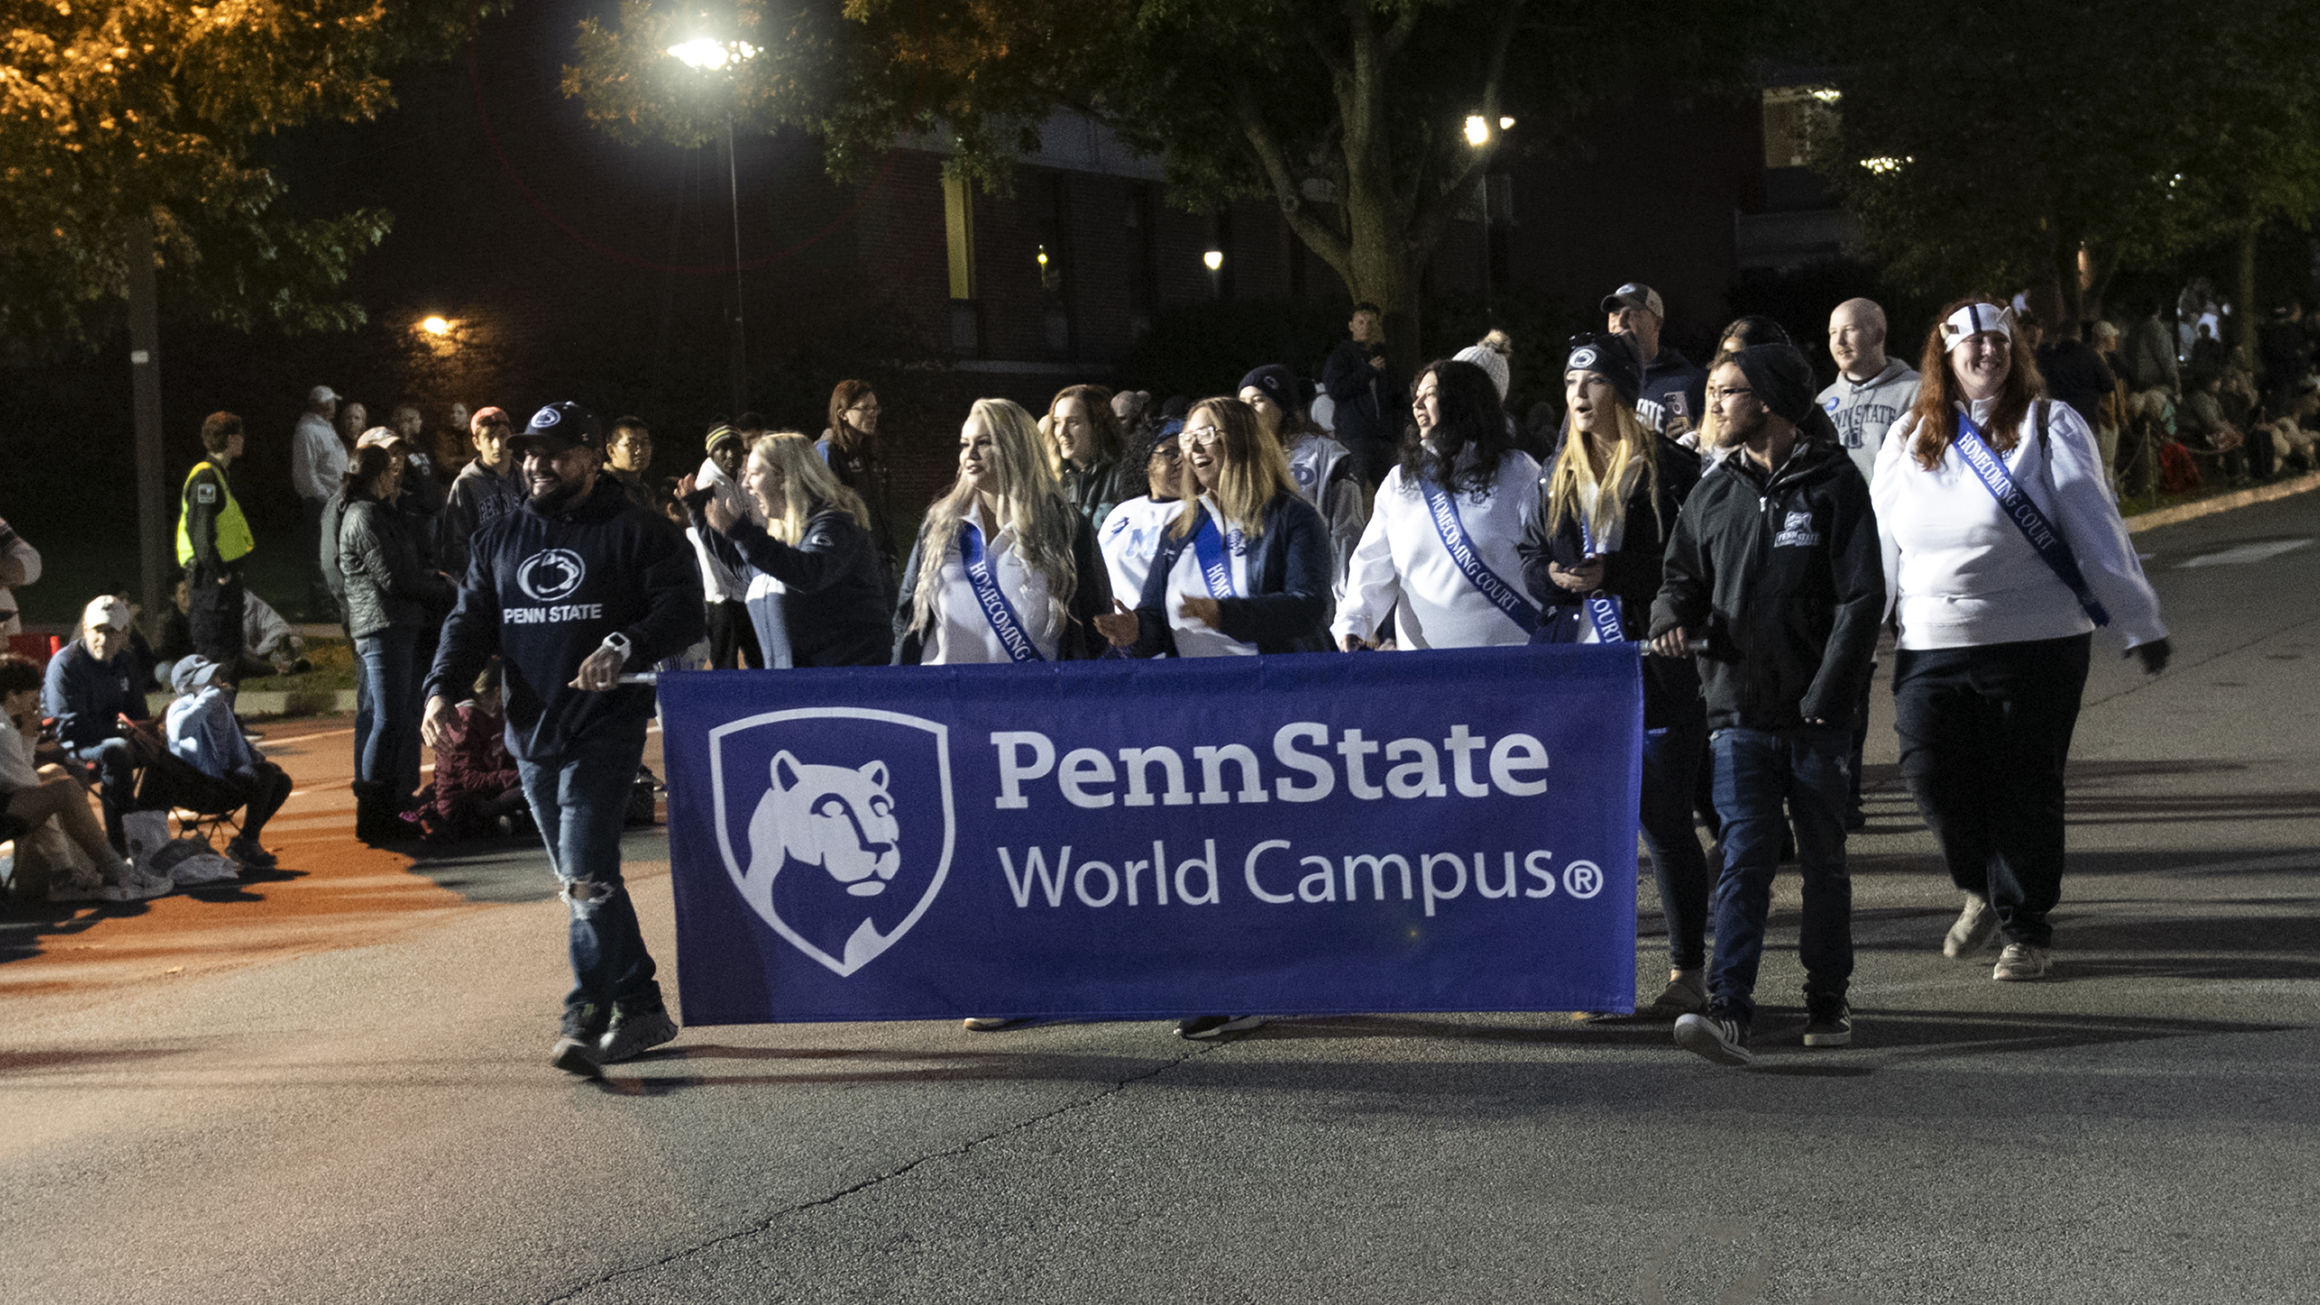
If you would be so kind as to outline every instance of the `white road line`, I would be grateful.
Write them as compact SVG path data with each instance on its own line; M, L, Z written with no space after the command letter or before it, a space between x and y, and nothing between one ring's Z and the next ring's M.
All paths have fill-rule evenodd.
M2224 565L2238 565L2259 562L2311 544L2313 539L2300 539L2246 544L2219 552L2196 557L2178 564L2176 569L2183 569Z

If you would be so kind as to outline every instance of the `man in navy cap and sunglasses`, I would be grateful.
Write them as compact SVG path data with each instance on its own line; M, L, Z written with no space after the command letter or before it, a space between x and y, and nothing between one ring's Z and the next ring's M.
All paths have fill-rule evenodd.
M588 410L567 401L542 407L513 441L527 502L474 536L459 604L447 622L427 686L423 736L432 746L452 722L454 704L495 653L505 662L507 743L571 914L570 956L575 978L551 1062L570 1073L589 1075L675 1037L621 872L619 839L654 708L653 689L620 680L692 645L704 632L701 592L692 556L681 538L635 503L603 469L603 431Z

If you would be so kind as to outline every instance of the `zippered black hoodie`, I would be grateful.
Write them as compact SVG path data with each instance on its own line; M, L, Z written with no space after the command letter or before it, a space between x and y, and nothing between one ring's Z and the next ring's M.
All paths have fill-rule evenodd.
M533 500L484 529L471 539L469 568L456 607L447 621L423 697L465 698L489 654L504 658L508 748L520 760L547 761L572 757L591 743L641 729L654 710L653 689L636 685L600 692L569 687L582 661L617 630L632 642L625 671L637 672L688 648L705 633L701 583L691 548L665 521L634 505L615 479L600 474L590 495L543 512Z
M1848 728L1869 675L1886 594L1878 534L1866 483L1845 451L1826 441L1800 439L1782 465L1769 475L1737 450L1708 472L1683 505L1667 552L1663 585L1652 607L1652 637L1679 627L1707 635L1696 649L1711 728L1785 729L1811 718Z

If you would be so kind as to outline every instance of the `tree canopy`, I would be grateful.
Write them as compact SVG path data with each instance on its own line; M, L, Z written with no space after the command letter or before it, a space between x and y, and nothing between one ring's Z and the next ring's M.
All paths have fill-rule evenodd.
M621 135L699 144L730 121L746 131L793 123L823 136L834 175L857 177L901 139L947 139L956 171L1002 189L1014 157L1036 146L1038 126L1061 108L1102 121L1135 150L1163 160L1173 200L1196 210L1249 194L1269 197L1301 240L1339 274L1354 297L1379 302L1391 320L1415 310L1417 279L1451 221L1510 138L1498 121L1516 119L1511 139L1558 146L1574 120L1619 85L1627 52L1648 47L1654 67L1680 81L1708 61L1690 31L1734 36L1746 8L1726 0L1668 0L1647 26L1614 7L1555 0L842 0L740 0L710 35L757 51L701 76L667 53L695 29L639 0L624 0L618 23L584 21L564 86L597 122Z
M2320 82L2310 72L2320 54L2320 10L2303 0L2219 0L2189 7L2164 0L2120 0L2095 12L2064 0L1959 0L1933 7L1876 0L1798 29L1800 46L1818 50L1842 99L1816 148L1816 163L1864 222L1873 249L1906 284L1951 293L1967 287L2052 286L2067 313L2082 314L2078 265L2082 249L2095 264L2095 290L2119 266L2151 266L2194 246L2246 235L2269 221L2307 225L2320 200Z
M272 324L290 330L345 328L362 322L362 309L336 295L358 255L382 240L391 218L377 209L297 217L284 212L285 184L257 158L268 136L306 123L371 119L394 103L388 72L403 60L456 48L471 11L446 0L250 0L209 4L175 0L9 0L0 38L0 232L0 348L22 355L92 347L118 325L127 283L126 230L138 218L152 222L164 291L183 307L231 327Z

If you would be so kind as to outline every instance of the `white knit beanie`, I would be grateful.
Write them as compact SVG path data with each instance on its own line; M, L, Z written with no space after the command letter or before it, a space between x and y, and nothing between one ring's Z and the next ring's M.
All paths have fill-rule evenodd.
M1453 356L1453 360L1473 364L1486 372L1495 384L1502 402L1506 399L1510 386L1511 378L1508 360L1498 352L1480 345L1474 345L1461 350Z

